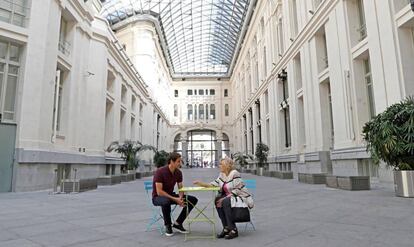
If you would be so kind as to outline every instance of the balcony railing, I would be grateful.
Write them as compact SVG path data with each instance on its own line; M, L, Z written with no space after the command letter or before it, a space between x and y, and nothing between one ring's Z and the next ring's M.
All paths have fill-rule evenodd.
M12 0L1 0L0 3L0 21L6 22L15 25L23 27L26 27L28 22L28 17L27 17L31 9L23 5L16 3ZM26 3L26 1L23 2Z
M359 41L361 41L367 37L367 33L366 24L364 24L359 28L356 30L360 33L360 37Z
M64 40L60 40L58 44L58 48L60 52L61 51L64 54L68 56L70 55L70 51L71 45L70 43Z

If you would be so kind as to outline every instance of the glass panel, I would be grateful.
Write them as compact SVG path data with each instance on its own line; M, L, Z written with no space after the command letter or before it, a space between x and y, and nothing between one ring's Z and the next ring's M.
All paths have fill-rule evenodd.
M14 75L17 75L19 70L19 67L17 66L9 65L9 69L8 72L10 76L10 74Z
M210 89L210 95L215 95L215 90L214 89Z
M13 18L13 22L11 22L15 25L22 26L24 26L25 16L20 14L14 13Z
M10 47L10 61L19 62L19 60L20 48L18 46L12 45Z
M4 21L5 22L10 23L11 16L11 12L3 9L0 9L0 21ZM0 2L2 2L1 0Z
M7 50L8 44L4 42L0 41L0 59L5 59L7 54Z
M22 15L23 17L25 14L25 9L26 5L25 7L26 0L14 0L14 10L15 14L16 12Z
M157 1L139 0L132 1L116 0L106 0L103 5L103 15L111 24L115 24L129 17L133 13L152 13L157 14L165 34L165 42L168 47L168 57L171 61L173 72L179 75L222 75L227 73L234 54L238 39L242 39L241 31L246 18L249 6L253 1L247 0L233 1L211 0L207 1L203 0L181 1L161 0Z
M5 111L12 113L14 112L15 104L16 89L17 83L17 76L15 76L9 75L8 78L7 82L5 95L4 110Z

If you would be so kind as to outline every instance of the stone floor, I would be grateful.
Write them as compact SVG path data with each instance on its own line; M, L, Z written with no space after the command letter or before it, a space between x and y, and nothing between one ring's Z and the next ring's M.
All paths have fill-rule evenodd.
M245 225L239 225L240 237L232 240L190 240L185 242L182 234L177 233L172 237L161 236L157 231L144 232L150 213L143 185L143 179L117 185L100 187L96 190L77 194L60 194L50 195L48 191L24 193L8 193L0 194L0 247L35 247L46 246L54 247L67 246L86 247L179 246L278 246L282 247L291 246L355 246L414 246L414 200L395 197L392 187L374 184L371 191L346 191L327 188L323 185L300 184L295 180L286 180L243 174L244 179L257 179L258 188L255 195L255 207L252 214L256 230L241 231ZM209 181L217 176L217 169L184 169L184 184L189 186L194 179ZM203 205L209 198L209 194L195 194ZM207 225L193 226L196 232L208 232ZM218 219L216 229L221 230Z

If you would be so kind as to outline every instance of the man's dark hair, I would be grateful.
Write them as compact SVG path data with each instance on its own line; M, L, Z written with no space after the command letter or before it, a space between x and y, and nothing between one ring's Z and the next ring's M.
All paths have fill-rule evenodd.
M177 161L178 158L181 158L181 155L180 154L176 152L172 152L171 154L170 152L167 162L167 164L170 164L171 160L173 162Z

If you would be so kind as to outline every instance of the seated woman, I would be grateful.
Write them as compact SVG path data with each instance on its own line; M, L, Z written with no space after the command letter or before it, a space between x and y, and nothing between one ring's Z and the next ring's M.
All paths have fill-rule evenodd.
M232 238L238 237L238 233L235 222L232 217L232 208L236 207L236 203L243 202L244 205L250 208L254 206L252 198L245 186L243 181L240 176L240 173L235 169L233 160L229 158L220 159L220 166L219 164L220 172L219 177L215 180L209 183L205 183L197 180L193 182L195 185L205 187L220 187L220 191L219 195L216 199L216 209L223 225L223 229L221 233L217 235L217 238L234 239Z

